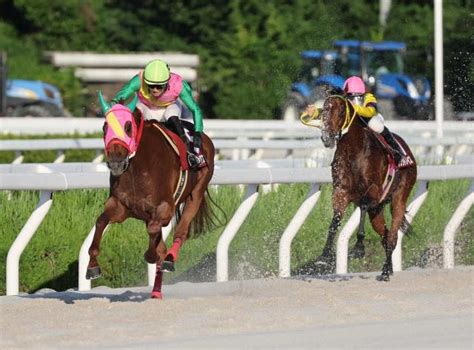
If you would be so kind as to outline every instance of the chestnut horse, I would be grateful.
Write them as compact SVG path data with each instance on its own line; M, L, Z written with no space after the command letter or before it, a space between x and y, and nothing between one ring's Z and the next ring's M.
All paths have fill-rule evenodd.
M382 244L386 255L386 259L382 269L381 280L388 281L393 273L392 260L392 253L396 246L399 228L405 233L410 228L405 216L407 201L417 177L417 170L414 157L408 146L399 136L394 134L395 138L413 161L410 166L403 168L397 168L393 160L393 156L384 140L367 126L366 121L355 113L351 103L345 97L338 95L332 95L325 100L321 116L322 121L321 132L321 138L325 147L332 148L336 146L334 157L331 165L333 182L332 202L334 214L330 225L326 243L318 263L323 265L334 264L334 238L347 207L351 202L361 208L361 217L357 242L354 248L354 255L360 257L364 255L363 232L365 216L368 212L373 229L382 237ZM391 223L390 228L386 228L383 209L386 204L391 204Z
M191 223L193 223L193 234L199 234L212 220L212 214L209 206L207 187L213 175L215 149L208 135L202 134L202 151L207 165L197 170L183 170L183 162L173 149L171 144L159 128L156 121L145 121L139 109L135 109L137 97L128 105L116 104L110 107L99 92L99 100L106 119L104 126L104 135L106 162L111 173L110 180L110 193L103 212L96 221L94 237L89 250L90 259L86 278L93 279L100 277L100 269L98 259L102 234L107 225L111 223L120 223L130 217L144 221L149 237L149 245L144 255L146 262L156 263L157 269L152 298L161 298L162 271L173 271L181 246L189 236ZM172 246L168 251L162 236L162 228L169 224L175 212L177 223Z

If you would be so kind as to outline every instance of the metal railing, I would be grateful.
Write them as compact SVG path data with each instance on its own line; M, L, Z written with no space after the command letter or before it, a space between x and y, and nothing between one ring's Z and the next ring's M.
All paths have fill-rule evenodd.
M239 138L234 140L217 138L213 141L215 146L217 159L230 159L234 160L247 159L282 158L287 157L303 157L312 158L322 165L327 165L334 151L324 148L320 139L315 137L311 139L258 139ZM98 163L104 160L103 150L104 146L102 139L78 138L80 139L0 140L0 152L16 152L12 163L18 164L23 162L25 151L40 151L49 150L56 151L55 163L60 163L66 161L66 150L95 150L95 155L91 162ZM458 157L471 155L474 147L474 137L460 136L452 136L439 139L409 136L406 139L419 163L438 163L443 162L450 163L455 162Z
M7 259L7 295L14 295L19 293L19 262L21 254L43 220L52 204L53 193L57 191L77 189L106 189L109 185L109 173L104 164L78 163L68 164L36 164L0 165L0 190L40 190L40 199L36 208L22 229L9 251ZM309 214L319 198L319 185L332 182L329 168L272 168L246 169L242 167L238 169L216 169L211 185L247 185L247 193L219 239L217 250L217 281L226 281L228 277L228 248L257 199L259 194L258 187L263 184L310 183L311 187L306 200L301 205L282 236L280 243L279 276L284 277L289 276L291 243L305 219ZM419 166L418 171L418 180L425 184L429 181L467 178L474 179L474 166L468 165L434 166ZM454 266L454 238L456 229L472 204L472 187L470 192L454 214L445 230L444 244L445 264L448 268ZM356 220L351 217L348 222L342 229L337 246L337 273L347 273L347 242L357 226ZM87 249L94 232L92 228L81 249L79 259L79 290L90 290L90 282L84 278L88 260ZM413 218L426 197L427 186L421 184L421 191L409 205L408 215ZM394 270L401 270L401 241L403 236L399 234L398 250L393 256ZM154 265L149 264L149 284L153 282ZM360 217L355 212L352 217Z

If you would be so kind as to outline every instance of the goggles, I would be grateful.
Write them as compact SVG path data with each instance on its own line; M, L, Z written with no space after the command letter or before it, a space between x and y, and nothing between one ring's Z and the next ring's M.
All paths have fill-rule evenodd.
M156 89L157 90L162 90L166 88L167 86L166 82L165 84L149 84L147 85L150 90Z

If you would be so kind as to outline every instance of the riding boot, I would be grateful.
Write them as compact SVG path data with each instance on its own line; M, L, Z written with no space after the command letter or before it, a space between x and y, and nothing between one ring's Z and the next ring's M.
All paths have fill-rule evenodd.
M384 127L384 128L381 134L387 142L392 149L392 152L394 156L395 160L397 164L398 165L403 158L404 154L399 144L395 140L392 134L387 127Z
M193 169L197 168L199 164L199 160L197 156L195 154L193 148L186 135L185 132L184 128L178 116L173 116L168 119L169 123L173 126L174 130L182 140L186 146L187 154L187 159L190 167Z

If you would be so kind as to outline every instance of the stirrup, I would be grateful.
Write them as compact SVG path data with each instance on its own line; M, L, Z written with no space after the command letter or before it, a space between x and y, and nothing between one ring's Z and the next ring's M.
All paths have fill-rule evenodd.
M410 166L414 164L410 156L406 155L404 157L403 155L401 159L398 163L397 166L401 168Z
M191 169L197 169L199 166L201 162L201 161L198 156L197 156L193 153L188 152L187 157L188 163Z

